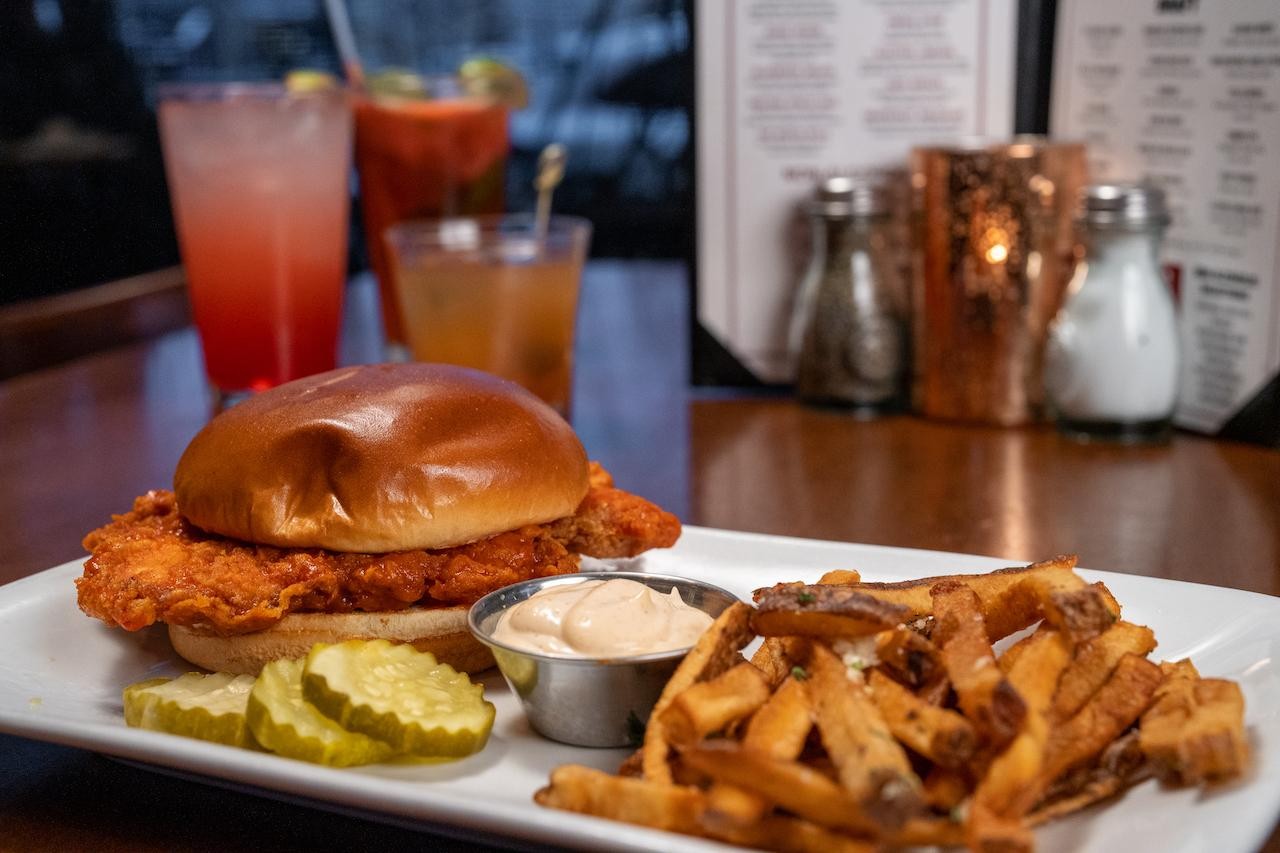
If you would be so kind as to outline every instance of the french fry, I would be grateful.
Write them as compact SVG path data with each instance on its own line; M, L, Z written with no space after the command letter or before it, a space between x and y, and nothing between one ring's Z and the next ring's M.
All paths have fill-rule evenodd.
M873 700L889 729L898 740L918 754L944 767L956 768L964 766L975 754L978 743L977 733L967 719L958 713L929 704L881 672L874 670L869 673L868 682Z
M993 749L1003 746L1016 735L1026 711L1025 704L998 667L985 631L977 594L970 587L954 582L944 582L933 586L935 628L933 640L940 645L942 658L962 712L988 740Z
M703 634L678 666L660 695L651 714L650 723L646 726L641 764L644 779L670 784L673 780L669 759L671 749L659 716L675 697L697 682L713 678L741 661L740 650L753 638L748 624L753 608L742 602L735 602L721 614Z
M911 818L898 830L889 835L887 839L891 844L912 847L950 847L962 845L964 841L963 825L946 818Z
M865 636L893 627L903 622L908 612L904 606L886 603L848 587L819 584L799 587L784 585L758 590L754 594L757 608L751 617L751 629L763 636L797 636L831 638Z
M1039 600L1042 618L1051 626L1061 631L1075 642L1082 642L1101 633L1113 625L1118 617L1118 610L1114 613L1115 600L1102 584L1090 585L1073 572L1041 572L1028 577L1024 582Z
M876 655L880 666L887 670L897 680L913 688L918 688L937 680L945 671L938 649L931 641L916 631L904 625L900 625L876 635Z
M863 582L851 587L888 603L905 605L911 612L904 622L930 615L933 611L931 589L938 584L952 582L963 584L973 590L978 597L982 614L987 622L991 640L995 641L1030 625L1040 618L1037 602L1028 591L1015 589L1024 579L1041 574L1070 573L1076 564L1076 557L1072 555L1019 567L1006 568L985 574L940 576L908 581L887 583Z
M1157 775L1168 784L1216 783L1242 775L1248 764L1248 747L1244 726L1244 699L1238 684L1220 679L1202 679L1189 660L1160 665L1164 678L1156 693L1151 708L1142 715L1139 740L1142 750L1153 762Z
M771 685L777 687L790 675L794 667L806 659L809 652L809 642L806 638L792 637L765 637L751 659L751 663L763 672Z
M981 853L1031 853L1034 849L1034 837L1030 829L1019 819L1000 816L989 810L985 805L975 802L970 807L965 824L965 842L969 849Z
M841 785L873 820L885 829L896 829L921 809L920 784L903 749L894 738L863 685L851 680L842 661L827 647L815 643L809 661L808 679L805 683L817 727L826 750L835 766Z
M1063 675L1054 698L1053 715L1058 719L1066 719L1075 714L1084 704L1108 679L1121 658L1127 653L1146 657L1157 645L1151 628L1120 620L1102 633L1077 647L1072 662Z
M781 851L787 853L876 853L882 849L877 843L852 837L843 833L827 829L810 821L781 815L772 815L748 826L727 828L709 834L715 838L742 846Z
M782 760L794 760L803 750L813 722L806 691L801 682L789 677L760 709L751 717L742 740L743 747ZM710 827L741 826L760 820L768 810L769 804L758 796L726 784L716 782L709 791L704 823Z
M681 760L715 780L749 791L797 815L826 827L849 830L871 836L879 832L880 826L863 812L859 803L851 794L822 773L799 762L776 759L759 752L745 749L732 741L711 741L681 752Z
M948 769L935 766L925 775L922 788L922 796L926 804L936 810L949 813L970 796L970 783L965 772L960 770Z
M1135 783L1151 776L1151 765L1139 745L1137 731L1130 731L1109 745L1094 765L1080 768L1059 777L1047 791L1035 810L1027 816L1027 825L1034 826L1051 819L1061 817L1113 796Z
M827 572L819 579L818 583L824 585L847 585L856 584L861 581L860 573L855 570L833 570Z
M704 806L704 795L696 788L668 785L633 778L619 777L597 770L577 765L563 765L552 771L549 785L535 793L534 800L540 805L654 828L695 835L701 834L699 818Z
M1137 720L1150 703L1163 678L1161 668L1143 657L1127 653L1121 659L1109 679L1081 708L1075 715L1055 728L1051 734L1041 779L1041 791L1051 781L1069 768L1093 758Z
M695 684L674 697L661 714L660 723L665 730L668 741L677 745L691 744L712 733L724 730L728 725L753 713L770 698L770 687L764 674L749 662L743 662L712 679Z
M1009 831L1000 820L990 820L986 817L1018 819L1035 805L1038 781L1044 764L1050 732L1050 711L1056 686L1071 654L1068 641L1058 631L1042 631L1032 635L1008 674L1008 679L1027 707L1021 730L1005 750L995 757L974 792L971 817L977 814L980 826L969 822L968 835L971 842L981 841L983 847L988 845L988 830L995 834L990 838L1004 838Z

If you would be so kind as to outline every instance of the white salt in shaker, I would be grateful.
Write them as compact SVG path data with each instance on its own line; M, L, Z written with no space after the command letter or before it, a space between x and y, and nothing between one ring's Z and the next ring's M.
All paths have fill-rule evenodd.
M1157 252L1162 233L1169 220L1163 192L1154 186L1102 184L1085 188L1080 219L1087 252L1068 287L1064 303L1050 327L1045 366L1046 393L1051 409L1061 431L1077 437L1137 441L1167 439L1177 396L1180 366L1179 331L1174 302L1158 265Z

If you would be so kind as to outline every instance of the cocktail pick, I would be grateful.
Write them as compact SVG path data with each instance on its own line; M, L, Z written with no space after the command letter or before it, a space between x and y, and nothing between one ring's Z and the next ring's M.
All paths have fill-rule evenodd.
M567 149L559 143L552 143L545 147L539 157L536 176L533 185L538 194L535 216L535 233L540 245L547 232L551 209L552 194L563 178L567 161Z

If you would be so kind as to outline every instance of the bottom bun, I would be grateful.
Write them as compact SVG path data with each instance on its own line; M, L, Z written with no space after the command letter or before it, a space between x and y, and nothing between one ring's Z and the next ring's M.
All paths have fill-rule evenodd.
M272 627L261 631L225 637L182 626L169 625L169 638L176 652L188 661L209 671L256 675L267 662L305 657L315 643L334 643L352 639L380 639L409 644L462 672L478 672L495 665L490 650L474 638L467 628L467 607L436 607L374 613L356 612L338 614L318 613L296 613L287 615Z

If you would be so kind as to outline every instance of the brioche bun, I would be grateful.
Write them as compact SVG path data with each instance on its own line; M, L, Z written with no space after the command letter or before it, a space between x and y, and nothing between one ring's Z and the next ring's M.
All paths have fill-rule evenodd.
M410 644L419 650L432 653L436 659L464 672L479 672L495 664L490 650L471 635L467 626L467 606L452 607L422 607L378 613L293 613L266 630L225 637L182 626L168 625L170 642L177 653L187 661L214 672L257 675L266 663L280 659L304 658L315 643L339 643L349 639L381 639Z
M544 523L572 514L588 491L587 454L570 426L551 408L516 384L467 368L433 364L386 364L345 368L291 382L250 398L218 415L196 435L178 462L174 483L178 506L186 520L206 531L256 544L367 553L454 547L526 525Z

